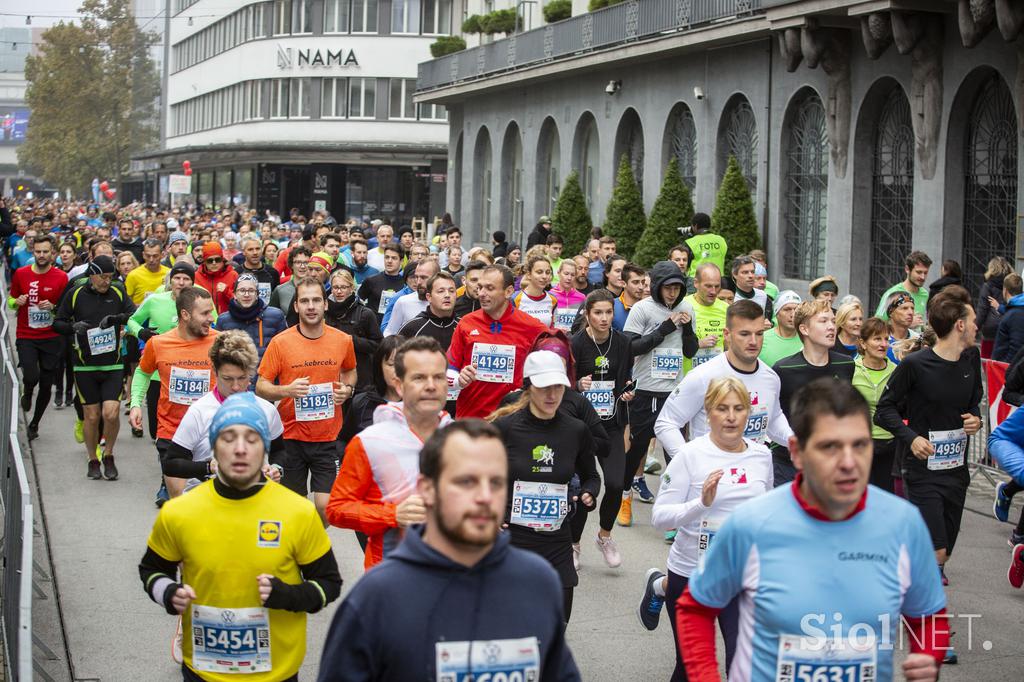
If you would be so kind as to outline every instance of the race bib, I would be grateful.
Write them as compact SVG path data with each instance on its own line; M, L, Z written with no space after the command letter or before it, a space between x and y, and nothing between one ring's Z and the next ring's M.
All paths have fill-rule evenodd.
M52 326L53 317L52 310L47 310L41 309L36 306L30 305L27 312L28 322L29 329L38 329L47 328Z
M511 345L478 343L474 344L471 361L476 368L476 380L493 383L513 383L515 364L515 346Z
M114 326L106 328L95 328L87 330L87 338L90 355L96 356L112 352L116 349L116 335Z
M696 353L692 359L692 366L695 368L712 359L721 353L721 350L717 348L700 348Z
M577 310L573 308L557 308L555 312L555 328L568 332L571 331L572 325L576 318Z
M655 348L651 358L651 375L653 379L674 379L678 378L682 365L682 350L679 348Z
M703 570L706 554L714 538L722 523L722 519L718 517L708 517L702 520L700 528L698 532L697 559L698 571Z
M534 682L540 679L540 658L538 640L534 637L520 639L482 641L436 642L435 647L436 682Z
M192 666L195 670L219 673L252 673L267 672L271 671L270 632L268 609L260 607L227 609L193 604L191 608L191 633L193 645Z
M743 437L759 443L763 443L766 437L766 431L768 419L768 412L765 407L751 406Z
M804 637L799 635L782 635L779 639L778 660L776 682L875 682L877 665L876 656L876 644L874 635L868 633L854 641Z
M305 396L295 399L295 415L296 421L313 421L333 419L335 414L335 406L333 392L333 385L330 381L325 383L313 384L309 385L309 391Z
M168 395L170 402L182 405L192 405L210 390L210 369L189 369L171 366L170 379L168 389Z
M259 282L257 286L258 291L258 295L261 301L265 304L269 304L271 293L271 284L266 282Z
M379 305L377 310L378 314L385 314L387 309L391 301L395 296L395 290L386 290L382 292Z
M614 412L615 402L614 389L615 385L614 381L591 381L591 388L582 393L590 402L599 416L603 419L611 417Z
M547 531L554 531L560 528L568 511L568 484L559 484L521 481L517 480L513 486L513 494L510 523L524 527Z
M928 457L927 466L928 470L944 470L958 467L964 464L967 442L966 432L962 428L945 431L929 431L928 437L934 448L934 453Z

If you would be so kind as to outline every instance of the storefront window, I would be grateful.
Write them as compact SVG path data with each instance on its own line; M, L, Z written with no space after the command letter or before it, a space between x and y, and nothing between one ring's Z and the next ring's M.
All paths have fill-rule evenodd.
M231 200L231 190L232 172L229 170L220 170L216 172L215 181L215 204L222 208L230 206Z
M251 168L245 168L234 170L233 201L235 206L243 205L248 206L252 206L252 180L253 176Z
M197 203L203 206L207 206L212 204L214 177L214 172L204 172L199 174L198 185L198 192Z

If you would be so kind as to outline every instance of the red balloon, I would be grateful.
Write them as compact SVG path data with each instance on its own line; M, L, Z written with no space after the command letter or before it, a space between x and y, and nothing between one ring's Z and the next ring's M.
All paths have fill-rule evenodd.
M193 172L191 168L190 167L186 167L183 172L185 176L191 176L192 172Z
M108 200L112 200L115 196L116 192L112 189L108 189L104 190L104 195Z
M189 170L190 172L191 166L190 161L186 160L182 163L183 169L187 175Z
M99 187L102 192L106 192L109 188L109 183L106 181L104 181L100 183Z

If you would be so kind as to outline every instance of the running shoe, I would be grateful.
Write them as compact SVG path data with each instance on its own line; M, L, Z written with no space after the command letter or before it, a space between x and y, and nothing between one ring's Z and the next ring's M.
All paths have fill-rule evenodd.
M645 575L645 588L643 597L637 609L637 615L643 627L649 631L654 631L658 626L662 609L664 605L665 597L655 594L655 584L664 578L665 574L656 568L650 568Z
M580 543L572 543L572 549L574 569L578 572L580 569L580 560L581 550Z
M609 568L616 568L621 565L622 559L615 542L611 537L603 538L598 534L596 538L596 544L603 557L606 564Z
M958 657L954 650L952 646L946 649L943 660L943 665L953 665L958 663Z
M677 530L673 530L665 531L664 539L665 543L669 545L673 544L677 534Z
M66 406L73 406L74 397L72 392L70 390L65 393L64 404Z
M84 443L84 424L82 420L76 418L74 429L74 438L77 443Z
M37 439L39 435L38 424L30 423L27 426L27 437L29 441Z
M1004 490L1008 484L1005 482L1001 482L996 485L995 496L993 504L993 514L998 520L1004 523L1008 522L1008 520L1012 499L1005 495Z
M1024 535L1018 535L1015 531L1011 531L1011 534L1008 540L1008 543L1011 549L1015 547L1020 544L1024 544Z
M21 399L20 404L22 411L29 413L32 409L32 397L31 393L27 392L23 392Z
M118 471L115 464L113 454L109 454L102 458L102 463L104 476L107 480L112 481L117 480L118 476Z
M181 665L183 661L183 644L182 619L179 614L177 622L175 633L172 639L171 648L171 655L172 659L176 664Z
M155 504L157 508L161 508L165 502L169 501L169 494L167 490L166 485L162 483L160 487L157 492L155 500Z
M632 495L630 494L629 496L623 497L617 517L617 524L624 527L628 527L632 525Z
M644 477L634 478L631 488L641 502L649 504L654 503L655 497L647 485Z
M646 474L655 475L661 471L662 465L657 459L650 455L647 456L644 471Z
M99 460L89 460L88 465L88 472L87 474L88 478L95 480L102 480L102 476L100 468L100 464Z
M1011 563L1008 572L1008 580L1012 586L1019 589L1024 583L1024 544L1018 544L1013 548Z
M62 394L58 391L54 400L54 407L56 410L60 410L64 408L63 398Z

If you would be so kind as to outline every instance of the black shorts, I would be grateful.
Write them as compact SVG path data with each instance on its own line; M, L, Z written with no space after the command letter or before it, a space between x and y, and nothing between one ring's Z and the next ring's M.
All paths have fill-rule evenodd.
M123 394L124 370L118 369L116 370L90 371L76 371L74 374L80 402L84 405L91 405L109 401L120 401Z
M955 470L936 472L922 472L915 469L904 470L904 483L908 500L918 508L931 535L934 549L944 549L951 554L956 542L960 528L970 476L966 466Z
M325 442L307 442L284 439L284 451L280 462L283 468L281 483L288 488L303 496L309 492L329 494L338 474L341 451L337 440Z
M63 337L55 337L46 339L17 339L15 344L18 356L18 365L23 369L37 367L43 371L55 371L64 349L63 344Z

